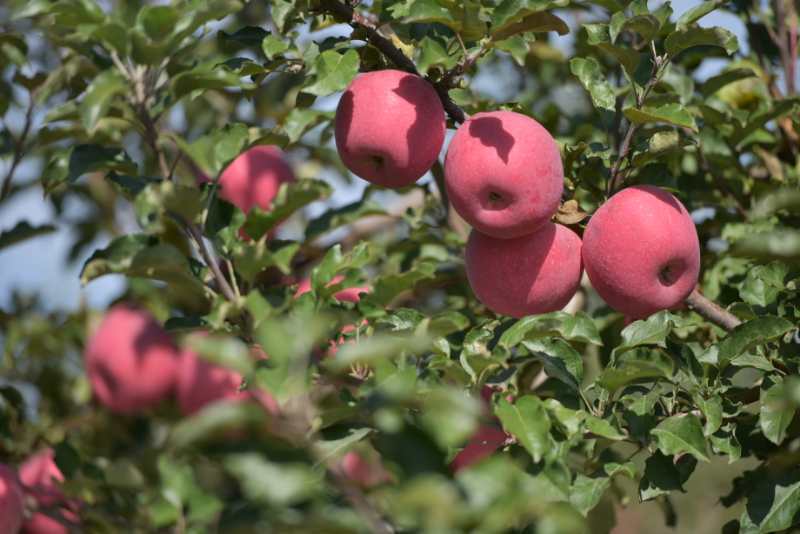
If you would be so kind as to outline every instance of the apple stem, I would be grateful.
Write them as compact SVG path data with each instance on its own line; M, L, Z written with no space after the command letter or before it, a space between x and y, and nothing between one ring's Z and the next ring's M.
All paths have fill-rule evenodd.
M743 322L740 319L700 293L696 288L685 300L688 307L709 321L722 328L728 331L732 330Z
M394 45L391 41L380 34L375 24L366 17L356 12L351 6L336 0L328 0L323 3L325 9L332 14L344 19L354 29L362 28L368 36L368 42L390 59L398 68L415 75L420 75L413 61ZM466 113L449 97L448 88L439 83L433 81L429 78L426 78L436 91L448 116L456 123L463 123L466 119Z

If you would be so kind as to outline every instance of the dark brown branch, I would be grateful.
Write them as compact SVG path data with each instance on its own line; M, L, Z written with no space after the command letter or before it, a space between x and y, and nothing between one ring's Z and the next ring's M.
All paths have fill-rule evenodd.
M399 49L389 40L381 35L373 22L356 11L348 5L337 0L326 0L322 2L323 9L348 24L355 29L362 29L367 35L368 42L384 54L397 68L416 75L420 75L413 61ZM448 116L456 123L463 123L466 119L466 115L462 109L452 101L448 93L448 87L428 79L436 91Z
M700 293L696 288L685 300L688 307L709 321L722 328L729 331L732 330L741 323L740 319Z
M25 118L23 129L19 136L15 142L14 153L11 165L2 183L2 188L0 188L0 201L6 198L11 189L14 174L24 155L25 143L29 134L32 123L32 118L34 107L34 96L31 92L29 95L29 102Z

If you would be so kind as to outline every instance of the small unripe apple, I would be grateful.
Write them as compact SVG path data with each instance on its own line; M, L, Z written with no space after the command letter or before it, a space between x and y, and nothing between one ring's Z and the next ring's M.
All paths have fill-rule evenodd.
M140 413L154 407L170 394L175 383L179 352L173 341L149 313L126 305L117 305L108 312L87 345L85 353L86 370L94 394L100 402L114 412L122 414Z
M181 359L177 374L176 396L180 410L185 415L191 415L199 411L207 405L224 399L242 401L254 399L271 414L277 414L279 409L276 401L269 393L253 388L241 390L243 378L238 372L212 363L200 357L191 350L185 350L181 355ZM260 347L252 351L254 358L260 359L267 357Z
M566 305L578 289L582 272L581 259L581 240L572 230L560 225L548 222L534 233L511 239L498 239L473 230L470 235L466 247L466 271L470 285L477 298L487 307L496 313L519 318L527 315L544 313L559 310Z
M461 125L449 145L445 161L445 181L448 198L459 215L476 230L492 237L508 239L531 233L548 221L557 212L563 189L563 168L558 146L547 130L535 120L519 113L507 111L477 113Z
M492 425L482 425L473 436L462 450L455 456L450 465L452 471L457 472L474 464L488 457L498 449L503 446L508 436L502 429Z
M370 182L384 187L397 188L411 185L428 171L436 160L443 144L446 127L444 110L436 92L430 84L419 76L396 70L380 70L359 75L349 86L342 96L337 108L335 120L335 136L337 149L345 166L358 176Z
M337 292L333 295L334 299L343 302L357 303L360 299L361 293L367 293L372 289L368 286L357 286L355 287L345 288ZM298 298L311 290L311 282L310 278L305 278L299 282L294 298ZM338 285L345 277L341 275L335 275L326 286Z
M234 159L222 173L219 178L220 189L219 194L221 198L233 204L246 213L255 207L265 210L270 207L282 184L290 182L295 179L292 169L285 160L284 155L280 148L270 145L258 145L248 149Z
M15 534L20 531L22 525L24 514L24 501L22 489L14 470L5 465L0 464L0 533Z
M699 241L694 223L682 203L671 194L657 187L644 185L629 187L617 193L598 209L587 225L583 239L583 259L585 268L592 285L608 305L631 319L642 319L660 310L675 308L680 305L696 286L700 267Z
M77 524L79 520L75 510L78 506L73 502L69 502L59 487L64 481L64 477L54 460L54 451L49 448L37 453L28 458L19 468L19 477L24 487L25 493L34 499L39 507L50 508L58 508L63 523L43 513L37 512L23 522L23 531L27 534L66 534L70 531L64 523Z

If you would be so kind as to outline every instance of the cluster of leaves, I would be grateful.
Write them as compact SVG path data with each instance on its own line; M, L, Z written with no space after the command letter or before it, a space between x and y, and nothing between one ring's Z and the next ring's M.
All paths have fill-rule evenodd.
M362 21L349 30L329 1L180 0L167 5L86 0L20 1L0 38L0 111L26 116L24 129L2 130L2 154L14 163L2 187L1 208L29 187L44 189L59 218L69 200L87 205L83 219L69 221L77 235L69 260L84 259L83 283L114 272L129 278L123 299L148 306L176 337L198 328L218 334L202 346L201 355L242 372L250 383L269 389L282 404L282 416L270 419L247 404L213 406L185 420L169 405L145 418L115 418L92 404L80 357L88 326L97 317L91 311L45 313L35 299L15 297L0 318L5 355L0 406L0 458L14 464L43 443L53 444L70 493L89 504L82 519L87 531L178 529L349 531L374 528L369 510L397 529L435 531L607 531L613 526L613 502L633 489L640 500L658 500L673 519L671 499L703 461L755 459L720 502L742 510L727 532L777 532L791 527L800 508L800 473L795 468L797 450L799 273L800 100L785 77L785 43L764 39L792 22L759 3L706 1L675 19L668 1L651 11L645 2L542 0L389 0L357 8ZM474 299L465 281L462 260L464 233L449 223L439 190L428 180L404 192L418 200L399 214L388 208L399 197L368 187L358 201L333 208L328 198L350 181L333 148L329 100L361 71L392 67L389 57L369 45L367 25L375 28L469 113L507 107L534 117L563 145L567 196L558 218L580 232L589 214L622 184L649 183L671 189L696 214L703 251L703 291L744 321L728 333L688 311L662 312L627 326L586 287L581 294L582 311L511 319L493 316ZM219 199L213 179L244 147L272 143L287 149L300 180L282 189L270 210L245 213ZM393 481L356 494L328 468L349 450L380 457ZM492 459L453 475L447 463L480 425L499 421L511 439ZM728 29L699 25L702 18L717 10L742 19L747 35L746 49ZM0 249L54 230L23 222L0 235ZM374 290L354 306L331 298L342 287L368 283ZM42 161L41 177L28 182L11 179L22 158ZM347 324L356 324L334 358L318 357ZM273 239L274 228L288 219L301 229L293 239ZM723 70L703 80L699 72L707 58L723 58ZM255 365L246 355L249 344L259 344L271 358ZM296 300L293 286L302 276L310 276L313 291ZM557 33L574 38L570 58L553 44ZM490 418L477 398L485 386L493 388ZM112 238L107 247L86 251L97 235ZM500 87L478 83L495 74ZM33 386L36 400L19 392Z

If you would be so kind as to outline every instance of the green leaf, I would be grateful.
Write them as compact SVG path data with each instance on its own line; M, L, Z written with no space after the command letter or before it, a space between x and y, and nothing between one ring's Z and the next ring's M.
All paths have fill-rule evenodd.
M377 215L381 216L386 214L385 210L378 204L368 200L362 200L334 209L330 209L318 217L310 221L306 228L306 239L312 239L337 228L351 224L364 218Z
M244 227L245 232L253 239L257 240L295 212L313 202L329 197L332 192L330 185L320 180L305 179L294 182L282 184L277 194L273 200L270 209L265 211L255 207L248 213Z
M789 272L789 267L785 263L779 262L773 262L767 265L758 265L749 270L739 288L739 293L742 299L746 302L753 305L765 307L773 303L779 294L786 289L784 281Z
M689 9L681 15L677 22L677 28L682 30L689 27L705 16L726 3L722 0L707 0Z
M640 482L639 491L641 501L647 501L674 491L684 491L683 486L689 478L697 465L697 460L692 456L683 456L674 462L672 457L657 452L646 460L644 474Z
M697 130L694 118L685 107L678 103L670 103L654 107L646 105L641 108L631 107L625 108L623 112L628 120L635 124L658 123L666 123Z
M134 277L150 278L186 287L187 292L192 291L199 295L203 295L205 291L203 283L192 272L188 259L176 248L171 245L159 243L155 238L142 234L132 234L114 239L106 248L97 250L92 255L84 264L80 275L81 283L85 284L103 275L119 273Z
M748 68L734 68L726 71L710 78L703 83L700 87L700 91L704 98L707 98L725 86L743 79L751 78L757 76L755 72Z
M260 454L252 452L229 455L224 462L226 469L238 480L242 490L247 497L257 502L262 502L278 506L286 506L298 503L321 491L324 487L322 478L324 470L312 471L308 465L299 463L274 463L267 460Z
M452 68L458 63L458 56L449 54L446 48L446 44L438 39L426 36L418 44L419 55L416 62L418 71L423 75L427 74L430 68L434 66L439 65L446 69Z
M796 516L800 508L800 481L796 470L773 477L765 477L756 484L747 496L747 505L741 516L742 533L765 533L780 532L788 529L797 524Z
M611 111L615 110L616 99L614 91L607 79L599 62L592 57L586 58L577 57L570 60L570 70L579 80L584 87L589 93L595 107Z
M86 93L80 105L81 118L85 129L92 134L98 122L106 113L114 97L119 94L128 89L128 85L122 77L114 70L108 70L103 72L95 78L87 89Z
M767 194L759 197L754 203L750 213L751 218L756 219L765 218L774 213L780 211L785 210L790 213L800 213L800 190L792 187L783 187L770 192Z
M655 16L648 14L638 14L630 17L621 11L614 14L609 25L609 35L612 43L616 42L617 38L621 32L627 30L639 34L645 44L652 40L656 35L661 25Z
M312 83L302 89L308 93L319 96L325 96L345 89L358 73L359 65L359 55L355 50L351 49L342 54L333 50L327 50L323 52L316 58L313 68L314 77Z
M659 449L663 454L670 456L688 453L701 461L709 461L708 452L708 446L703 433L703 428L698 418L692 414L680 414L663 419L650 433L655 437Z
M436 0L406 0L405 2L392 5L389 10L395 19L401 19L405 23L420 23L425 22L429 23L438 22L454 29L458 30L460 26L449 9L441 4Z
M492 32L492 38L496 41L501 41L519 33L532 32L547 32L554 31L561 35L565 35L570 32L568 25L559 17L547 11L542 11L528 14L518 22L506 25Z
M731 249L731 253L737 256L755 258L763 260L780 260L790 262L800 262L800 231L788 228L778 228L771 231L750 235L735 242Z
M262 39L261 46L262 50L265 56L268 60L272 60L277 56L281 55L289 49L289 44L274 35L267 35Z
M606 367L598 378L598 384L613 394L620 388L631 383L641 381L651 381L655 379L668 378L673 374L673 360L661 350L651 350L642 348L629 351L622 354L613 364Z
M26 221L20 221L12 228L0 233L0 250L17 244L39 236L48 234L56 231L56 227L49 224L34 226Z
M722 368L735 357L760 345L779 338L795 327L789 320L772 316L766 316L753 319L737 326L719 343L719 352L718 356L719 364Z
M176 8L166 5L145 5L139 12L137 19L137 25L141 27L147 37L156 42L168 39L172 34L181 15Z
M789 396L783 383L776 383L765 389L761 388L760 399L759 425L765 437L778 446L785 440L787 430L794 417L796 409L794 404L790 401Z
M362 338L356 343L345 343L338 351L335 358L331 358L325 361L325 367L335 372L349 371L352 365L357 363L369 365L391 359L401 354L417 354L431 347L431 340L426 336L407 334L409 335L375 335L368 338Z
M582 474L578 474L572 485L570 493L570 502L581 514L585 516L599 503L603 496L610 486L611 480L609 477L598 477L594 478L588 477Z
M684 50L697 46L715 46L724 48L728 54L732 54L738 50L738 41L735 35L730 31L721 27L705 28L694 26L685 28L679 29L669 34L665 40L665 47L669 55L673 58Z
M172 78L170 86L173 97L178 100L189 94L199 90L217 89L218 90L234 87L239 87L243 85L238 75L222 67L213 68L207 65L201 65L190 70L182 72Z
M289 114L284 121L283 128L289 138L289 143L296 143L308 130L326 120L333 118L333 114L329 112L325 112L309 108L295 108Z
M477 430L480 416L483 407L479 400L461 390L448 387L437 387L422 397L420 420L422 426L440 447L444 448L455 447L467 441L472 434Z
M491 30L493 35L498 34L502 34L510 26L518 23L528 16L545 11L554 7L565 5L567 2L556 0L502 0L499 5L495 8L491 16Z
M136 166L123 149L106 147L89 144L79 144L72 149L69 159L67 181L74 182L86 173L101 171L115 171L124 174L137 174Z
M283 242L261 239L255 242L236 240L231 247L231 255L236 267L236 270L248 284L253 282L258 274L263 272L266 268L274 266L280 269L282 273L289 274L291 270L291 262L302 244L295 242Z
M248 402L220 401L209 405L190 417L183 418L173 428L170 438L171 444L178 448L185 448L206 439L213 437L222 431L250 426L256 428L264 425L266 416L263 409L255 403Z
M560 339L543 339L524 341L523 346L541 361L548 376L558 379L576 391L580 391L580 385L583 379L583 363L581 355L567 343Z
M323 465L329 461L341 457L357 443L361 441L373 431L371 428L362 428L351 431L346 437L333 440L321 440L316 443L315 448L319 451L318 458L316 465Z
M367 302L374 303L382 306L387 305L402 292L413 288L419 281L434 278L438 264L432 260L426 259L415 262L412 267L405 271L400 273L389 273L381 276L375 279L373 292L366 297Z
M592 344L601 346L602 342L595 323L589 316L582 312L572 315L565 312L558 311L544 314L528 316L519 320L512 326L503 332L498 342L498 346L509 349L517 345L525 339L532 339L542 337L560 336L568 340Z
M665 310L652 315L645 320L640 320L634 321L625 327L621 332L622 340L620 344L615 348L615 354L621 353L627 350L637 347L647 345L656 345L660 347L666 347L666 338L672 330L675 325L675 316Z
M500 420L505 431L517 438L519 442L531 455L534 461L538 463L548 451L551 446L549 433L551 424L544 405L538 397L529 395L519 398L513 405L505 399L501 399L495 409L495 414Z

